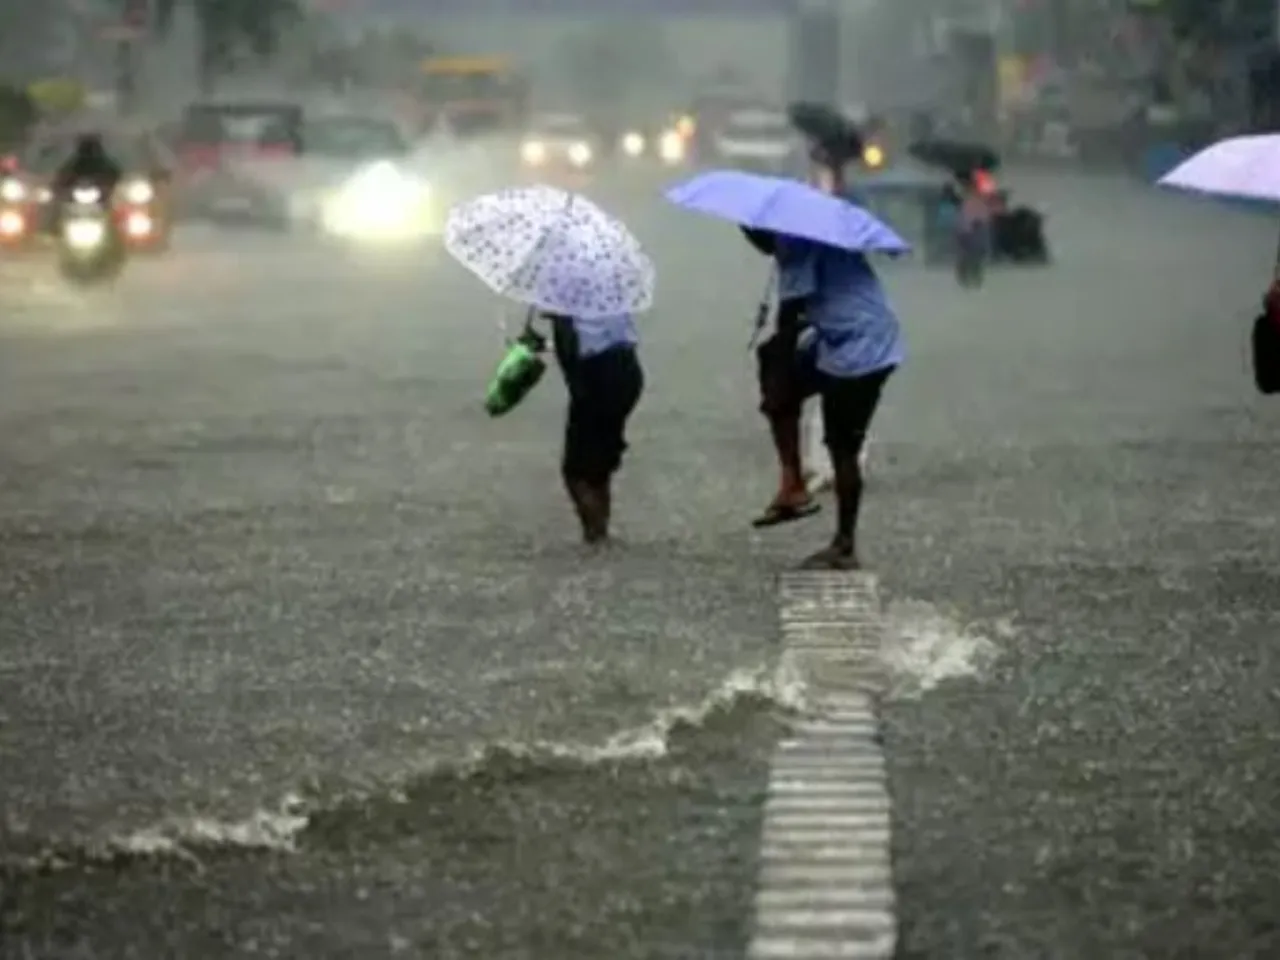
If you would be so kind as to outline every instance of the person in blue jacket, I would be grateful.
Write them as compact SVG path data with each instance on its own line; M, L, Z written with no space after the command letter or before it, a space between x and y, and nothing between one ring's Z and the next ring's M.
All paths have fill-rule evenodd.
M817 508L806 488L801 457L801 416L804 400L815 395L821 398L826 445L831 455L837 504L836 531L830 544L804 561L807 568L858 569L857 524L864 487L860 455L886 382L906 357L900 323L874 270L864 255L803 240L753 230L746 233L757 249L770 251L779 268L779 307L776 333L758 348L762 399L761 408L769 423L781 471L780 490L755 525L769 526L810 515Z

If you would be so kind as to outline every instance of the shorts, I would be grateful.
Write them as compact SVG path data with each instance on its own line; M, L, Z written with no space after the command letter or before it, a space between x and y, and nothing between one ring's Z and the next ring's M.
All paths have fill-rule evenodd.
M826 446L835 454L856 454L860 452L885 385L895 368L891 367L856 377L837 377L817 370L815 351L795 351L793 338L774 338L763 342L757 350L761 394L761 411L767 416L799 416L804 402L815 395L821 398Z
M564 478L599 485L606 483L619 468L627 445L625 438L626 424L643 391L644 376L636 351L630 347L617 347L599 354L577 360L568 379L570 400L566 424L562 466Z

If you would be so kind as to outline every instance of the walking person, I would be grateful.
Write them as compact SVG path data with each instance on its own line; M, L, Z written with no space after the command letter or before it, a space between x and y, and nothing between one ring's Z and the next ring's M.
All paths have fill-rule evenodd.
M776 331L758 350L763 411L768 419L780 466L780 490L758 525L783 522L814 510L802 475L800 416L806 398L821 396L826 446L833 461L837 507L836 530L829 544L805 560L805 568L848 570L860 566L856 531L863 486L859 455L886 382L904 359L904 348L898 320L866 255L871 252L903 254L911 248L894 230L859 205L835 198L799 181L757 176L737 171L711 171L671 188L666 195L677 206L737 224L757 249L773 257L777 271L778 303Z
M625 226L584 197L543 185L487 194L453 208L446 223L445 244L450 254L494 291L529 308L524 332L511 344L491 383L485 407L493 417L508 415L543 376L546 338L532 328L539 317L551 323L552 347L569 394L561 462L562 479L587 544L605 544L609 539L612 516L612 481L626 452L626 425L644 390L644 376L637 353L639 339L634 318L652 308L655 282L654 265Z
M609 542L612 513L612 480L621 465L626 446L626 425L644 390L644 373L638 357L638 334L631 315L599 318L578 318L560 314L544 314L552 325L554 352L569 395L561 467L564 485L579 521L584 541L591 546Z

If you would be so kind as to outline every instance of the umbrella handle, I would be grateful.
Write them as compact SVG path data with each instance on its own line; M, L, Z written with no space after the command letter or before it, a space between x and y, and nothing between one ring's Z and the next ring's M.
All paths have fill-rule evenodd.
M534 322L540 317L535 307L529 307L526 313L523 329L517 341L522 342L536 353L542 353L547 348L547 337L534 328Z
M748 344L748 351L754 350L760 341L762 334L768 323L778 277L778 272L776 264L769 274L757 308L752 334Z

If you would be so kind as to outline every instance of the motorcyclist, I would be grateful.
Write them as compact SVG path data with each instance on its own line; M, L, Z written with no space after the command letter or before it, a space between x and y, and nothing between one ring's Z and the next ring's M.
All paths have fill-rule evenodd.
M92 132L78 136L72 155L60 165L53 178L52 190L56 198L64 201L75 186L88 183L98 187L107 198L112 196L123 177L123 170L110 156L100 135Z

